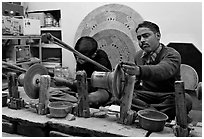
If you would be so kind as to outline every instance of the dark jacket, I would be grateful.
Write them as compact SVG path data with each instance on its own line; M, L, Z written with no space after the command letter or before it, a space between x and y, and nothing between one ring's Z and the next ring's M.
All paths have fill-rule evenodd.
M170 47L167 47L162 44L162 49L158 55L153 63L150 63L153 65L144 65L142 58L141 58L143 51L141 50L138 51L135 57L135 62L140 68L141 73L139 79L143 80L142 81L142 86L143 90L149 91L160 92L171 92L175 91L174 86L174 84L176 80L180 80L180 71L181 57L179 53L174 49Z
M89 62L87 62L83 64L77 63L76 67L76 71L83 70L85 70L87 74L87 78L91 78L92 73L95 71L104 71L104 70ZM102 65L111 70L112 69L111 64L106 53L102 50L100 48L97 52L96 56L93 58L91 59L97 62Z

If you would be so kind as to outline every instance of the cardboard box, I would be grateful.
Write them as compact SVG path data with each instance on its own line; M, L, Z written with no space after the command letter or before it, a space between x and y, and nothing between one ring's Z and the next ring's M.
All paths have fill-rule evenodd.
M28 18L32 19L36 19L40 20L40 26L43 27L45 26L45 17L46 17L45 13L28 13Z
M8 35L12 34L11 25L12 27L12 21L11 17L7 16L2 16L2 33L3 35L7 35L10 34Z
M40 25L40 20L34 19L24 18L19 20L21 28L21 34L24 35L39 35L41 34Z
M5 35L41 35L40 20L34 19L24 18L21 16L17 17L3 16L2 17L2 34Z

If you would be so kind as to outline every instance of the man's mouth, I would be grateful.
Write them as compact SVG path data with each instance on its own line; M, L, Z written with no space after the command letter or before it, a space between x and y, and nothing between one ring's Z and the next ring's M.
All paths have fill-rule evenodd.
M142 46L143 50L144 49L150 46L146 44L145 44L143 45Z

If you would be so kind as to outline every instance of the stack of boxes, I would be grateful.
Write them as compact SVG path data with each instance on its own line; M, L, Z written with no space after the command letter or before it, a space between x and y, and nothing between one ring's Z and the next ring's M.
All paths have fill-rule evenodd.
M40 20L34 19L25 18L21 17L2 16L2 34L5 35L39 35L41 34L40 29Z

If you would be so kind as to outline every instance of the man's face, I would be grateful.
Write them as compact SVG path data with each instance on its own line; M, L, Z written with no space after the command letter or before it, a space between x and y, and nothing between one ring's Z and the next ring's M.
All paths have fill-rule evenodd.
M87 62L83 59L77 56L76 57L76 61L81 64L83 64Z
M160 38L160 34L159 33L155 33L148 28L144 27L142 27L138 29L136 33L137 33L137 37L140 48L146 52L149 53L155 50L159 45Z

